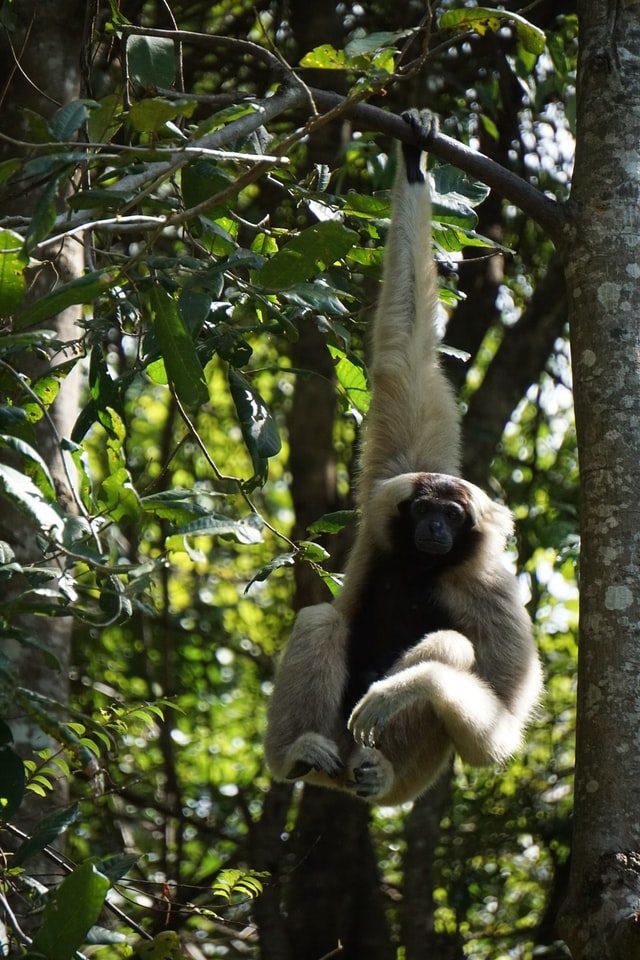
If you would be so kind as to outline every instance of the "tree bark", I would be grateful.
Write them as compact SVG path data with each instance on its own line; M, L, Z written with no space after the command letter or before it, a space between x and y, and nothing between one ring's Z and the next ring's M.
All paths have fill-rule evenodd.
M78 0L43 4L22 0L13 9L19 26L11 35L14 53L5 42L0 42L0 87L5 93L1 116L3 132L27 140L25 108L49 118L61 104L77 98L81 95L81 52L84 28L85 4ZM58 674L48 667L27 648L17 646L13 658L22 684L65 703L68 697L68 669L70 654L71 621L61 618L30 618L27 627L58 659L61 665ZM83 246L75 238L63 241L52 255L52 262L42 266L29 296L34 299L80 275L83 269ZM16 511L3 507L0 537L11 544L18 560L28 562L38 555L35 540L37 531L31 521ZM42 420L38 425L37 438L38 449L50 468L60 501L69 510L72 499L58 444L48 424ZM62 383L60 392L49 411L59 436L68 437L79 411L79 380L73 373ZM49 743L35 723L23 715L11 722L18 750L27 754ZM47 322L64 342L74 341L78 334L77 320L81 318L81 307L73 307ZM29 215L38 199L37 190L17 195L11 206L11 212ZM27 358L21 371L33 376L43 372L45 367ZM53 362L62 363L72 355L62 355ZM19 68L13 55L19 58Z
M637 960L640 956L640 856L638 844L640 761L640 699L637 692L640 667L640 558L638 552L638 491L640 487L640 268L638 257L640 243L640 5L636 0L583 0L579 5L580 27L577 151L565 255L575 387L575 405L582 480L581 626L579 668L575 817L570 891L562 919L562 931L575 960Z

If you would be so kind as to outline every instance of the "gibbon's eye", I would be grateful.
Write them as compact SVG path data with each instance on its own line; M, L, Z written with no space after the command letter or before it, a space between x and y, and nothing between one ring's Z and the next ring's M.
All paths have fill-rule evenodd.
M444 512L447 519L454 527L460 526L463 524L465 517L465 511L460 505L454 502L448 502L444 508Z
M412 502L411 507L412 513L417 516L424 516L431 510L432 504L429 500L421 498L423 499L416 499Z

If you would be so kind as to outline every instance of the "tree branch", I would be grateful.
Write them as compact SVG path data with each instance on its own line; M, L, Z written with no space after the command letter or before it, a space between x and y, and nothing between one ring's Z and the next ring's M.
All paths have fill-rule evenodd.
M452 138L438 132L428 143L428 151L439 159L450 163L485 183L506 199L512 202L541 226L556 243L561 240L565 219L562 205L552 200L515 174L489 158ZM400 116L364 103L350 104L347 99L333 92L309 88L317 106L324 110L336 107L342 102L345 108L343 112L359 125L387 135L398 140L411 143L415 142L413 132Z
M306 87L292 68L264 47L251 42L223 36L177 31L124 26L122 32L124 36L135 34L159 37L210 49L221 48L250 56L266 65L293 90L289 105L302 106L311 96L318 109L331 111L337 108L338 116L348 116L358 124L402 141L413 142L413 133L399 116L370 105L355 101L334 92ZM517 175L476 151L441 133L437 133L428 143L429 151L439 159L449 162L485 183L506 199L512 202L539 224L557 244L561 240L565 219L562 206L549 198Z

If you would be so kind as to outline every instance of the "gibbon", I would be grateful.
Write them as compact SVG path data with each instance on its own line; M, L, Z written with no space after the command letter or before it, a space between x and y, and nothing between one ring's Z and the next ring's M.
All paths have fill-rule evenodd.
M505 541L513 526L510 512L460 477L460 420L453 391L439 366L436 331L437 279L431 252L431 211L425 159L421 146L402 145L392 197L392 220L386 248L381 294L374 321L371 366L372 400L367 419L358 486L359 528L346 570L342 592L334 601L301 609L277 673L268 716L265 757L274 777L337 788L378 804L396 804L411 800L428 788L446 765L453 750L472 765L503 763L518 747L541 690L541 670L532 639L531 624L519 596L516 580L503 563ZM416 144L426 144L433 131L431 114L411 111L403 115L414 131Z

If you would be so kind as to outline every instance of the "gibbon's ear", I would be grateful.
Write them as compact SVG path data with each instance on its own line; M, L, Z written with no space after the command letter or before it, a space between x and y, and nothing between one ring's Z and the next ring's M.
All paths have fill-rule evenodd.
M470 512L474 528L484 534L491 535L496 541L500 541L503 545L506 540L513 532L513 518L509 509L502 505L490 499L481 489L470 483L464 482L471 495L468 508Z

